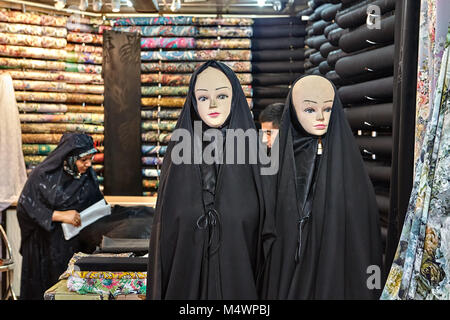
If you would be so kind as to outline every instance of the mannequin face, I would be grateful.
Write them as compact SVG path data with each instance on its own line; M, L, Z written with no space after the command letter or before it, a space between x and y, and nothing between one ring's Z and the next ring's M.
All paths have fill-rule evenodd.
M195 96L199 115L206 124L211 127L219 127L224 124L229 115L231 110L232 92L232 85L224 73L217 69L212 67L208 67L198 75L195 87Z
M311 75L303 78L295 83L292 93L292 101L299 121L305 131L313 135L322 136L327 132L335 93L332 84L326 79L322 77Z

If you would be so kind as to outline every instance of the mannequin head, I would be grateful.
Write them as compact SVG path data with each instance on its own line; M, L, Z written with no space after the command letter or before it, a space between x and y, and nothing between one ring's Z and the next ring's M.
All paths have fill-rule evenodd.
M226 75L218 69L212 67L208 67L197 76L195 87L195 97L197 105L197 110L200 117L209 127L217 128L223 125L227 119L231 111L232 93L232 86Z
M292 90L292 101L298 120L305 131L312 135L321 136L327 132L335 93L333 85L325 78L315 75L311 75L302 78L296 82Z

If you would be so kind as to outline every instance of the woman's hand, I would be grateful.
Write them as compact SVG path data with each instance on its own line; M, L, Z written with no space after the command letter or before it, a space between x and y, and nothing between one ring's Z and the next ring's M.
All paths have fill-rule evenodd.
M81 218L79 213L75 210L68 210L66 211L54 211L53 214L52 221L57 221L65 223L71 224L76 227L82 226L81 225Z

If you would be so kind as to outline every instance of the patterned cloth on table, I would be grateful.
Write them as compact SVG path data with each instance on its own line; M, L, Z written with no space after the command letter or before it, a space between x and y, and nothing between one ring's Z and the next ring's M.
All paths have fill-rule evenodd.
M109 294L113 296L134 294L145 295L146 293L146 285L147 279L137 279L115 278L111 279L81 278L74 276L70 276L67 281L67 286L69 291L76 292L80 294Z
M442 59L447 33L447 29L450 22L449 11L450 13L450 2L445 0L421 0L419 36L420 43L418 53L418 76L416 106L416 123L414 163L417 163L421 150L426 128L430 116L436 88L436 84Z
M166 49L192 49L196 47L195 38L183 38L141 38L141 49L157 49L161 48Z
M62 38L57 38L45 36L40 36L28 35L5 33L0 33L0 44L21 46L25 46L47 48L65 48L67 44L66 39Z
M446 48L444 54L439 75L434 93L433 102L430 106L430 115L426 125L420 155L416 164L415 176L407 212L396 253L381 299L430 300L439 299L450 300L450 168L450 96L449 92L450 84L450 47ZM450 31L448 41L450 44Z
M19 34L39 36L55 37L60 38L65 38L67 35L67 28L60 28L41 26L37 26L24 24L20 24L6 23L0 22L0 32Z

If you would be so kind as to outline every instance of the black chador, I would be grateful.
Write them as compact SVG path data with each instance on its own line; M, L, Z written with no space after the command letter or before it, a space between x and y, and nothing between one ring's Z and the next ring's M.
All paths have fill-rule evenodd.
M147 299L258 299L256 281L262 256L260 237L264 210L258 164L239 164L219 163L207 164L202 160L202 164L177 164L172 161L172 153L177 142L171 141L164 159L154 221L150 243L147 294ZM188 95L175 129L186 129L192 138L192 160L199 155L194 155L194 121L201 121L194 90L199 74L209 67L216 68L226 75L232 87L231 111L223 125L218 128L226 142L225 129L256 129L246 99L236 75L226 65L210 60L192 74ZM203 132L209 128L205 122L201 124ZM235 157L245 150L234 150ZM207 150L204 142L200 150Z

